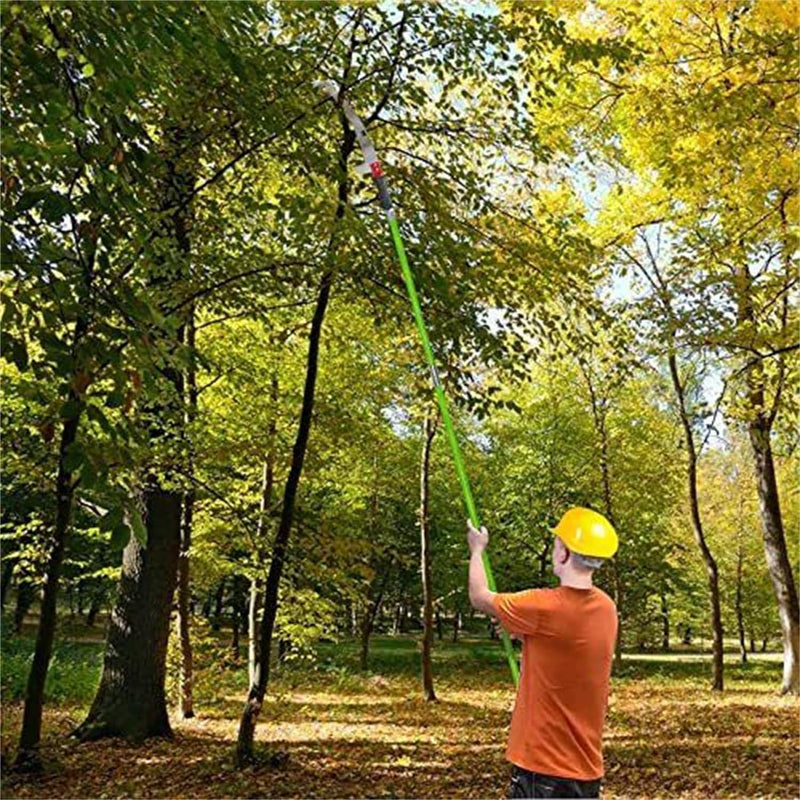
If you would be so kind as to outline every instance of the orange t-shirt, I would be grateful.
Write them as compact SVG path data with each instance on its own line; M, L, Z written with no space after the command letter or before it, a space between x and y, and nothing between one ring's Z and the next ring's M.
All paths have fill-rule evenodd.
M535 589L509 594L498 594L492 599L496 615L508 632L523 636L522 666L518 691L512 718L506 757L515 765L538 773L581 780L596 780L604 775L601 742L617 628L616 608L612 599L599 588L582 589L562 586L554 589Z

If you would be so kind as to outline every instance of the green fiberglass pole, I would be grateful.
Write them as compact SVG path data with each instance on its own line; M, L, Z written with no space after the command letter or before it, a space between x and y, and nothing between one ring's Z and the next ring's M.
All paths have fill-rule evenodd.
M359 168L361 172L371 174L377 185L381 205L386 215L409 297L427 363L430 369L436 398L453 458L467 512L472 524L476 529L480 529L480 521L449 409L449 405L436 368L434 355L420 305L412 273L409 266L398 223L389 192L387 182L373 145L360 118L356 115L349 102L341 97L338 86L331 81L320 81L315 84L339 105L354 130L366 163ZM503 630L500 635L514 683L518 685L519 675L518 664L508 634ZM482 558L489 588L496 592L496 586L488 554L484 550Z

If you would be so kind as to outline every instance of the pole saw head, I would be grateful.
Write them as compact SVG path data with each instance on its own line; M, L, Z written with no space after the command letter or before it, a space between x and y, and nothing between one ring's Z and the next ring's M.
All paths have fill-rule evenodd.
M376 150L368 135L364 124L355 112L348 100L343 97L343 92L334 80L319 80L313 82L313 86L322 93L329 96L335 105L339 106L354 131L364 157L364 163L355 168L361 174L370 174L376 178L383 175L379 162Z

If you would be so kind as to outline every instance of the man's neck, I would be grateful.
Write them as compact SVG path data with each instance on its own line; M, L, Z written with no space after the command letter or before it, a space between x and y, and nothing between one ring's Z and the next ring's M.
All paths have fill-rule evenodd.
M582 589L588 589L593 588L592 573L585 574L575 573L571 572L560 577L560 586Z

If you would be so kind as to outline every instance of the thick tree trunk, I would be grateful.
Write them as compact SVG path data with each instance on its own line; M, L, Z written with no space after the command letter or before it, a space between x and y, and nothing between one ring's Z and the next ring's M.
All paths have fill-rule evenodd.
M430 456L433 439L436 433L436 420L430 412L425 419L420 476L420 491L421 499L419 517L421 545L421 567L423 598L422 676L423 693L427 701L436 701L433 681L432 669L433 625L433 593L431 581L429 498Z
M296 496L305 457L312 418L318 363L319 348L322 326L329 299L333 274L328 270L322 278L310 332L305 381L300 419L293 449L291 463L284 490L280 522L274 544L270 568L265 587L264 608L260 631L259 651L262 655L256 669L256 680L252 682L240 722L236 756L237 763L241 766L252 762L255 727L267 688L270 668L269 659L274 625L278 607L278 591L294 515ZM340 205L342 215L345 206Z
M183 493L165 487L156 474L170 468L168 458L144 471L143 505L145 510L147 540L145 547L132 536L124 551L116 604L109 624L102 677L89 714L75 734L86 740L116 735L136 740L152 736L171 736L164 688L171 609L177 581L181 540ZM173 252L150 272L150 287L154 295L170 305L188 277L192 210L189 202L194 188L194 164L187 164L186 155L190 131L182 125L164 126L164 162L162 240ZM152 442L162 447L181 444L185 423L185 381L183 372L169 362L159 370L163 378L157 400L146 403L141 413ZM165 352L174 353L183 341L189 309L173 313L170 326L164 326L157 335ZM177 447L171 458L179 458L183 448Z
M459 631L460 627L461 616L459 611L455 611L453 619L453 625L452 640L455 644L458 640Z
M116 604L110 620L101 681L88 716L75 732L80 739L91 740L109 736L120 736L136 740L152 736L171 736L164 687L171 606L176 582L180 543L182 494L150 486L145 493L147 544L145 549L133 536L125 548Z
M737 561L736 580L735 603L735 611L737 622L738 633L741 663L747 663L747 651L745 637L745 631L742 604L742 583L743 557L742 534L740 529L737 539Z
M666 593L662 591L661 598L662 637L662 649L667 653L670 649L670 628L667 598Z
M694 437L685 402L684 386L681 381L674 349L674 333L668 358L671 377L678 402L679 413L684 432L684 443L687 449L687 478L691 517L695 538L705 563L709 589L709 597L712 615L713 647L713 659L712 690L722 691L724 687L723 636L717 564L706 542L699 507L696 466L697 458Z
M58 585L66 540L70 526L74 488L73 473L64 465L69 450L76 438L80 417L76 416L63 422L59 452L59 462L56 480L56 519L48 565L35 648L27 683L22 727L15 767L21 770L38 770L41 766L39 751L45 682L52 652L57 612L56 605ZM28 584L20 584L21 591ZM73 392L70 399L77 400Z

